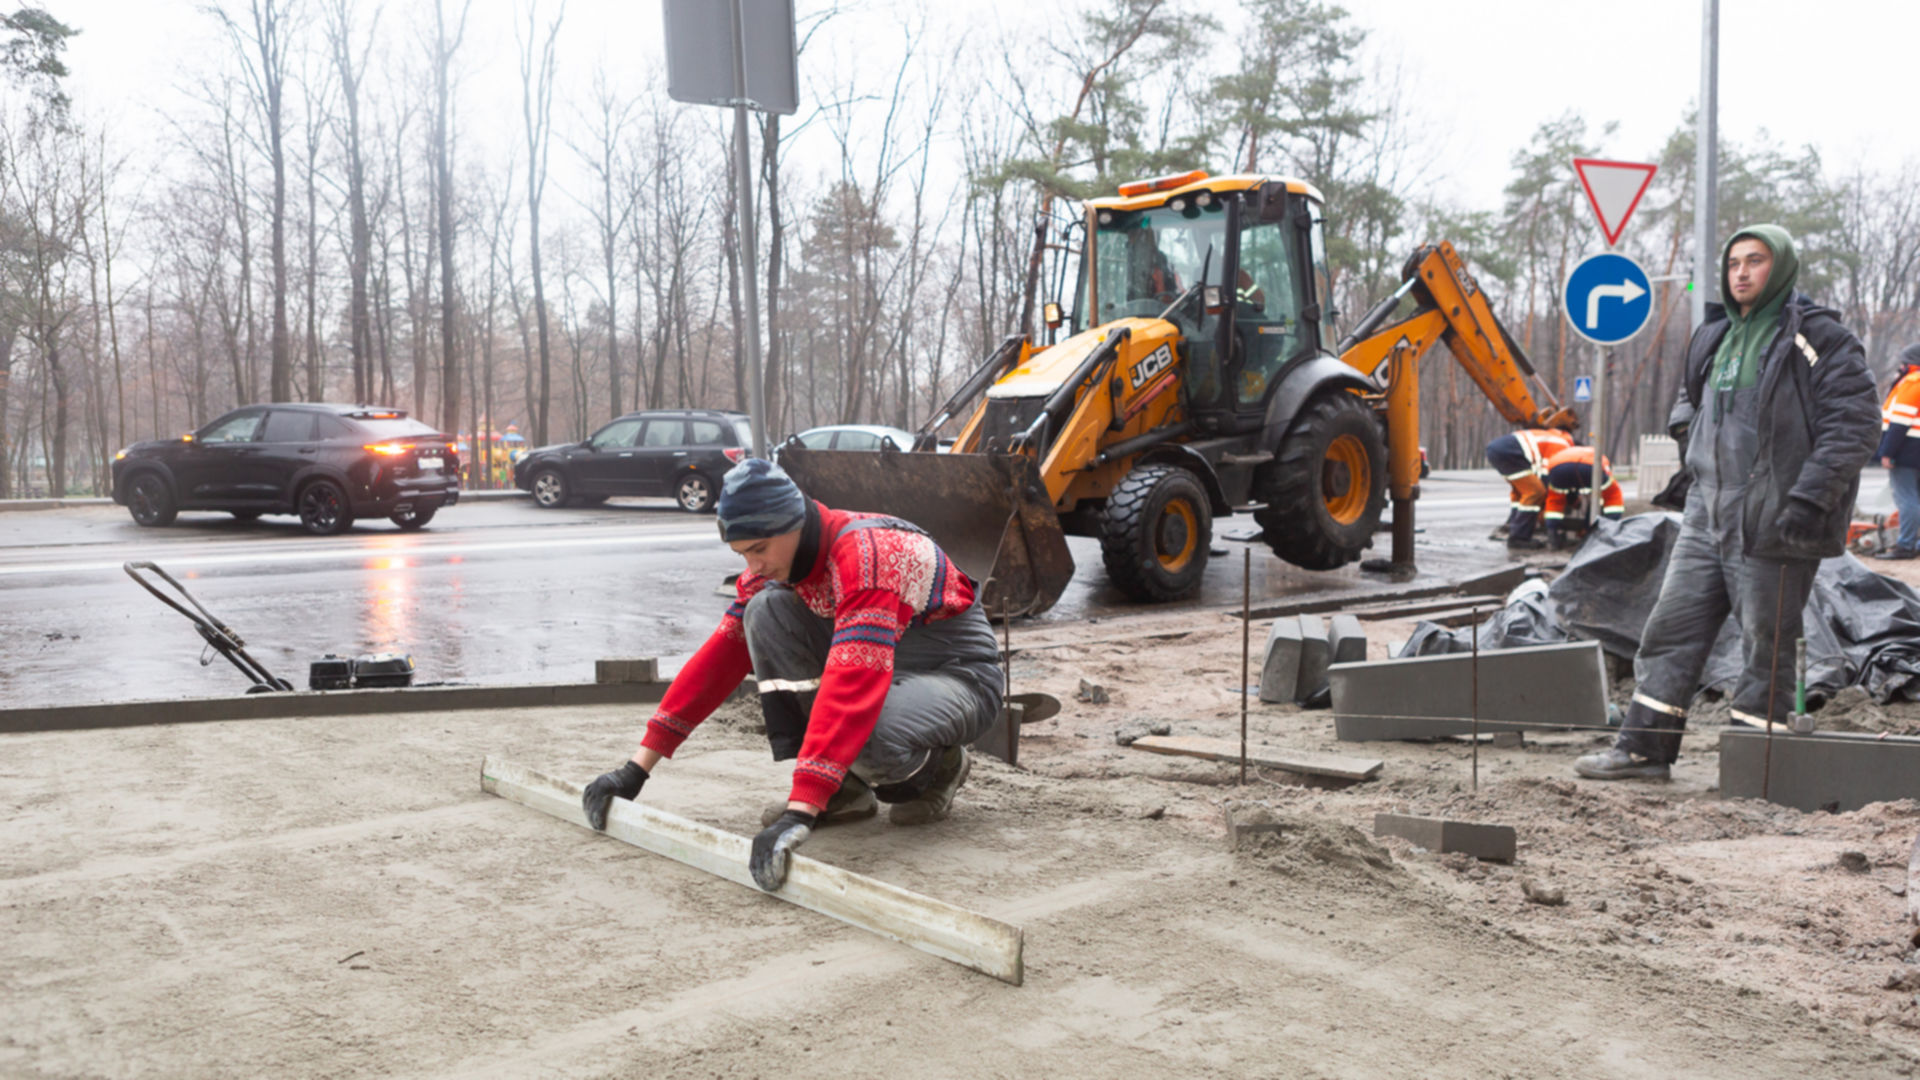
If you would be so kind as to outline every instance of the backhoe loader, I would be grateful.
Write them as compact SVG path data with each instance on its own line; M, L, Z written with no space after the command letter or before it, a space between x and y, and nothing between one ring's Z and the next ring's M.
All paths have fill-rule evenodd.
M924 425L914 453L836 452L783 446L782 462L807 493L837 508L891 513L926 528L966 573L984 583L989 614L1037 614L1056 602L1074 570L1065 534L1097 536L1109 578L1123 593L1138 600L1170 600L1196 591L1208 562L1213 516L1251 507L1274 554L1301 567L1331 570L1370 549L1389 493L1392 499L1393 564L1411 565L1419 477L1418 362L1433 345L1443 342L1505 419L1515 424L1572 428L1575 420L1534 378L1533 370L1450 243L1421 247L1403 266L1403 283L1336 343L1320 192L1300 180L1259 175L1213 176L1197 171L1122 185L1117 197L1090 200L1069 336L1048 346L1019 335L1007 338ZM934 432L965 416L950 453L933 452ZM1049 327L1069 321L1048 304ZM1410 295L1413 312L1393 318Z

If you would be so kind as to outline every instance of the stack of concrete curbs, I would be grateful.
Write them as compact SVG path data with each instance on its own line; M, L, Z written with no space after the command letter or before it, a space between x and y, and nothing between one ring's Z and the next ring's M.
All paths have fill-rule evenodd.
M1291 703L1309 707L1324 707L1329 704L1329 665L1366 660L1367 651L1366 634L1359 620L1351 615L1334 615L1329 621L1310 614L1277 618L1271 626L1263 654L1258 697L1265 703Z

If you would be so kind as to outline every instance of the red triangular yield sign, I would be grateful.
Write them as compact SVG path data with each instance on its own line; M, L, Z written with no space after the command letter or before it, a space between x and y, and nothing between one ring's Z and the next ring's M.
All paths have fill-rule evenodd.
M1575 157L1573 164L1609 246L1614 246L1657 170L1657 165Z

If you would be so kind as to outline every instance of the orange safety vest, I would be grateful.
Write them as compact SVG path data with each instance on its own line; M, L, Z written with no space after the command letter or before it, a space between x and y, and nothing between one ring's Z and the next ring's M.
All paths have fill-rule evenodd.
M1571 446L1571 434L1557 429L1522 429L1513 433L1528 461L1529 469L1504 477L1510 483L1510 510L1531 514L1539 512L1546 496L1544 481L1548 461L1557 453Z
M1547 462L1558 453L1571 447L1574 443L1569 432L1557 429L1524 429L1515 433L1538 474L1544 475L1547 469Z
M1883 407L1883 430L1889 426L1898 425L1910 427L1920 426L1920 368L1906 374L1890 388Z
M1601 514L1618 519L1624 514L1624 499L1621 487L1612 474L1610 460L1601 457ZM1549 478L1544 517L1550 522L1564 519L1572 496L1588 494L1592 487L1556 487ZM1588 466L1589 485L1591 485L1591 467L1596 453L1592 447L1574 446L1556 453L1547 463L1546 471L1550 474L1558 466L1576 464Z

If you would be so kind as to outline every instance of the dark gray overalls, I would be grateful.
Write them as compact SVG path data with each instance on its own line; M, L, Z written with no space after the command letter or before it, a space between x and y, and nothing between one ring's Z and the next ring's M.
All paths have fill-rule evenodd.
M919 796L931 780L941 749L969 744L986 732L1000 712L1004 689L997 639L977 599L964 613L943 620L910 624L895 646L892 682L874 729L850 771L874 788L882 802L905 802ZM830 647L835 622L814 613L792 588L772 582L747 602L743 622L774 760L793 760L800 751ZM925 533L913 524L894 518L860 518L846 525L839 535L866 528L885 528Z
M1818 566L1818 560L1757 558L1744 552L1743 506L1760 458L1760 408L1772 366L1793 361L1799 354L1780 348L1777 336L1765 353L1759 377L1746 389L1704 388L1702 404L1691 424L1686 464L1695 478L1658 598L1646 624L1634 663L1637 688L1617 746L1662 764L1676 760L1687 711L1724 620L1731 614L1741 627L1743 670L1730 701L1734 719L1764 726L1771 700L1774 721L1784 721L1793 701L1795 640L1801 636L1804 610Z

